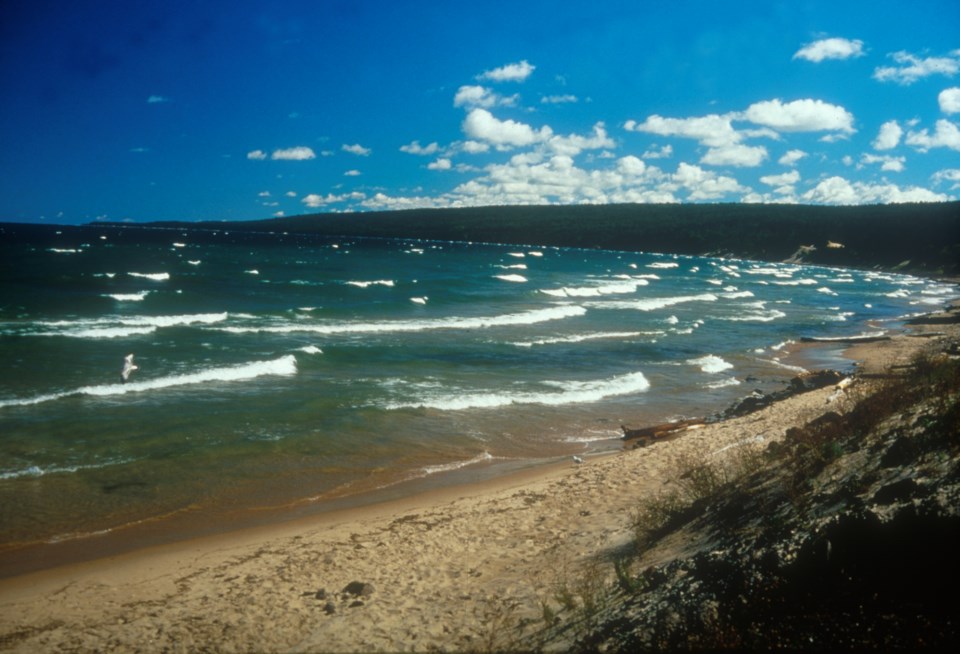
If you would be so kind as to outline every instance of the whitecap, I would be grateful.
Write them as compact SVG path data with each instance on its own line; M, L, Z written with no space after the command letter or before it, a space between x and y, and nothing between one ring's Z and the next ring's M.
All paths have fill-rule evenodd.
M635 372L607 379L579 382L581 381L546 381L544 385L558 388L556 392L499 392L481 393L445 392L437 395L416 400L389 404L385 407L389 409L414 408L429 408L452 411L470 409L495 408L517 404L538 404L550 406L596 402L609 397L634 394L648 391L650 384L642 372Z
M651 311L679 304L691 302L713 302L718 300L718 296L711 293L705 293L705 294L651 298L628 301L624 300L616 301L609 301L601 303L590 303L588 306L595 308L630 309L645 311Z
M655 262L646 265L647 268L656 269L671 269L679 267L679 263L673 262Z
M495 275L494 277L501 280L509 282L518 283L523 283L528 281L527 277L517 274L507 274L503 275Z
M142 291L137 293L121 294L122 293L112 294L103 294L102 297L108 297L120 302L128 302L143 301L150 291Z
M561 305L552 307L496 316L460 317L439 318L430 320L368 322L331 322L316 324L300 322L277 325L245 326L220 326L213 328L230 333L295 333L300 332L326 334L393 333L428 331L439 329L473 329L535 324L555 320L559 320L585 315L588 309L577 305Z
M412 297L411 296L410 301L417 304L424 305L428 302L428 297L424 296L422 297Z
M247 381L263 376L289 376L297 373L297 359L292 355L286 355L275 360L261 361L209 369L187 374L175 375L133 382L81 387L76 389L25 398L16 398L0 400L0 407L21 406L33 405L68 397L83 396L104 397L147 392L188 385L206 383Z
M578 334L560 337L545 338L532 341L516 342L511 344L518 347L531 347L535 345L571 344L600 339L620 339L633 338L645 336L661 336L665 332L658 331L652 332L635 331L631 332L602 332Z
M170 279L170 274L165 272L157 273L150 273L128 272L129 276L148 279L152 281L166 281Z
M712 389L718 389L726 387L740 385L741 383L738 379L732 377L710 382L706 384L706 387Z
M720 357L712 354L698 358L686 360L688 364L699 366L703 372L712 374L733 368L734 366Z
M300 351L309 354L321 354L323 353L322 349L314 345L308 345L297 349Z
M367 288L371 286L380 286L391 287L395 286L395 282L391 280L356 281L351 281L353 280L344 282L343 284L355 286L361 288Z

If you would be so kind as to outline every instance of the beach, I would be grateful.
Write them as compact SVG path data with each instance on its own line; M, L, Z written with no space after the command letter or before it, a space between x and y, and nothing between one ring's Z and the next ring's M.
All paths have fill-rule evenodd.
M827 400L835 391L831 386L790 397L749 415L689 429L674 438L645 447L525 471L478 484L451 487L387 503L321 515L304 520L198 539L0 581L0 648L12 651L138 650L143 651L367 651L496 649L543 625L544 615L556 607L556 590L584 569L595 556L627 547L633 536L630 517L641 498L654 496L668 485L677 460L692 456L712 456L739 446L765 445L782 438L789 427L803 424L836 407ZM866 378L892 365L904 365L925 343L958 331L955 324L916 325L883 341L855 345L849 352Z

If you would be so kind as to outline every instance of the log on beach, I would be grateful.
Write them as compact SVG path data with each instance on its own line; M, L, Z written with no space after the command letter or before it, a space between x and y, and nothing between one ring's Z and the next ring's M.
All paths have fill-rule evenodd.
M623 432L622 441L634 441L631 446L634 448L647 446L653 442L665 440L678 435L689 428L705 424L704 419L696 418L671 422L635 429L620 425Z

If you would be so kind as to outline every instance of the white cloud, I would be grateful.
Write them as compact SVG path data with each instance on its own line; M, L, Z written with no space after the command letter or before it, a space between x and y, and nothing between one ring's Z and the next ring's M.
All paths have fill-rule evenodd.
M419 141L416 140L411 143L400 147L400 151L410 154L425 156L430 156L438 152L440 148L437 142L433 142L424 147L420 145Z
M950 77L960 71L960 51L951 52L949 56L943 57L930 57L922 58L904 51L899 51L889 55L897 65L893 66L876 68L872 77L879 81L892 81L904 85L908 85L922 78L938 74Z
M662 136L677 136L696 139L704 145L711 147L721 147L740 143L742 136L732 127L733 114L722 115L712 114L700 117L684 118L666 118L655 114L650 116L642 123L631 120L626 122L624 126L627 131L651 133Z
M515 95L504 97L482 86L473 85L471 86L461 86L454 98L454 106L459 107L463 106L468 107L484 107L488 108L496 106L513 106L517 103L519 96Z
M813 99L803 99L785 103L778 99L755 103L748 108L744 115L745 119L756 124L767 126L779 131L792 132L828 131L853 132L853 115L842 107Z
M935 133L931 136L926 128L918 132L910 131L904 142L923 152L933 148L944 147L960 152L960 129L953 123L945 119L941 119L936 122Z
M584 150L611 148L615 147L615 143L608 135L602 122L594 125L592 136L585 137L573 134L565 136L558 135L549 137L546 143L547 147L555 153L570 156L575 156Z
M452 167L452 161L448 158L438 158L437 160L427 165L428 170L437 170L441 171L450 170Z
M851 182L839 176L834 176L820 182L817 186L803 195L803 200L814 203L847 205L915 202L939 202L949 200L948 196L918 187L909 187L904 189L892 184L870 184L862 182Z
M344 176L353 177L361 176L362 175L361 171L360 171L356 169L352 169L344 172Z
M668 144L658 148L655 145L655 147L644 152L641 156L645 159L652 159L669 158L673 153L673 149L672 145Z
M895 148L899 144L903 131L896 120L892 120L886 122L881 126L877 136L873 143L874 150L887 150Z
M506 65L502 67L486 71L476 78L483 80L490 80L496 82L514 81L521 82L531 75L536 67L525 60L520 62Z
M469 154L480 154L488 152L490 148L488 144L472 140L468 140L460 144L460 150Z
M267 158L267 154L263 151L258 149L259 150L254 150L247 153L247 159L254 160L264 160Z
M498 120L488 110L477 108L470 111L463 123L463 130L469 137L490 143L501 148L518 147L528 146L545 140L552 136L552 130L548 127L544 127L538 133L528 125L511 120Z
M342 151L361 156L369 156L371 153L371 149L364 147L359 144L355 144L349 145L344 143L341 147Z
M301 202L310 208L317 208L331 204L334 204L350 200L361 201L366 198L365 194L358 192L353 192L339 195L329 194L323 196L316 194L308 194L301 199Z
M793 59L804 59L817 63L827 59L844 59L863 56L863 42L859 40L851 40L843 38L826 38L806 45L794 54Z
M271 193L268 191L262 191L258 193L258 197L271 197Z
M541 103L546 104L556 104L577 103L578 99L577 96L570 94L565 94L563 95L559 95L545 96L541 98Z
M952 183L949 190L955 190L960 189L960 169L945 169L935 173L931 178L935 185L938 185L942 183Z
M277 160L284 160L297 161L314 159L316 156L314 152L310 147L302 146L298 146L290 148L275 150L272 154L270 159Z
M940 110L944 113L951 114L956 113L960 113L960 87L953 87L944 90L938 95L938 99Z
M672 181L689 192L689 199L693 201L718 200L733 193L742 192L750 190L741 186L734 178L717 175L711 171L707 171L695 165L680 162L676 172L671 177Z
M749 146L741 144L733 144L720 147L710 148L706 154L700 159L700 163L718 166L756 167L766 160L768 154L766 148L762 146Z
M792 166L805 157L808 156L806 152L798 149L793 149L784 154L777 162L782 165Z
M148 97L147 102L148 104L167 103L171 101L169 98L163 96L157 95L152 95Z
M760 181L767 185L776 187L791 186L799 182L800 178L799 172L795 170L792 170L785 173L777 175L760 176Z
M633 155L629 155L619 159L617 162L617 170L621 173L629 177L638 177L643 175L646 171L646 164L640 159Z
M896 172L902 172L905 167L905 157L896 157L885 155L864 154L861 158L860 165L881 164L881 171Z

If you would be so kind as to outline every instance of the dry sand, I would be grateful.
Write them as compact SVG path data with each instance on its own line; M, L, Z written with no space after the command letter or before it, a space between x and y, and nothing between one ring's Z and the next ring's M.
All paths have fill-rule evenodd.
M518 474L478 485L461 486L378 506L335 513L302 521L166 546L0 581L0 648L16 651L317 651L482 650L511 642L513 627L526 621L530 630L542 624L544 603L555 606L555 584L574 578L593 555L625 546L631 540L630 515L642 499L659 493L680 457L711 456L737 445L781 439L787 427L801 424L835 407L828 400L832 387L795 396L748 416L687 431L681 437L642 448ZM910 353L929 339L903 335L886 342L857 346L852 354L869 369L909 360ZM356 597L340 593L350 582L362 582Z

